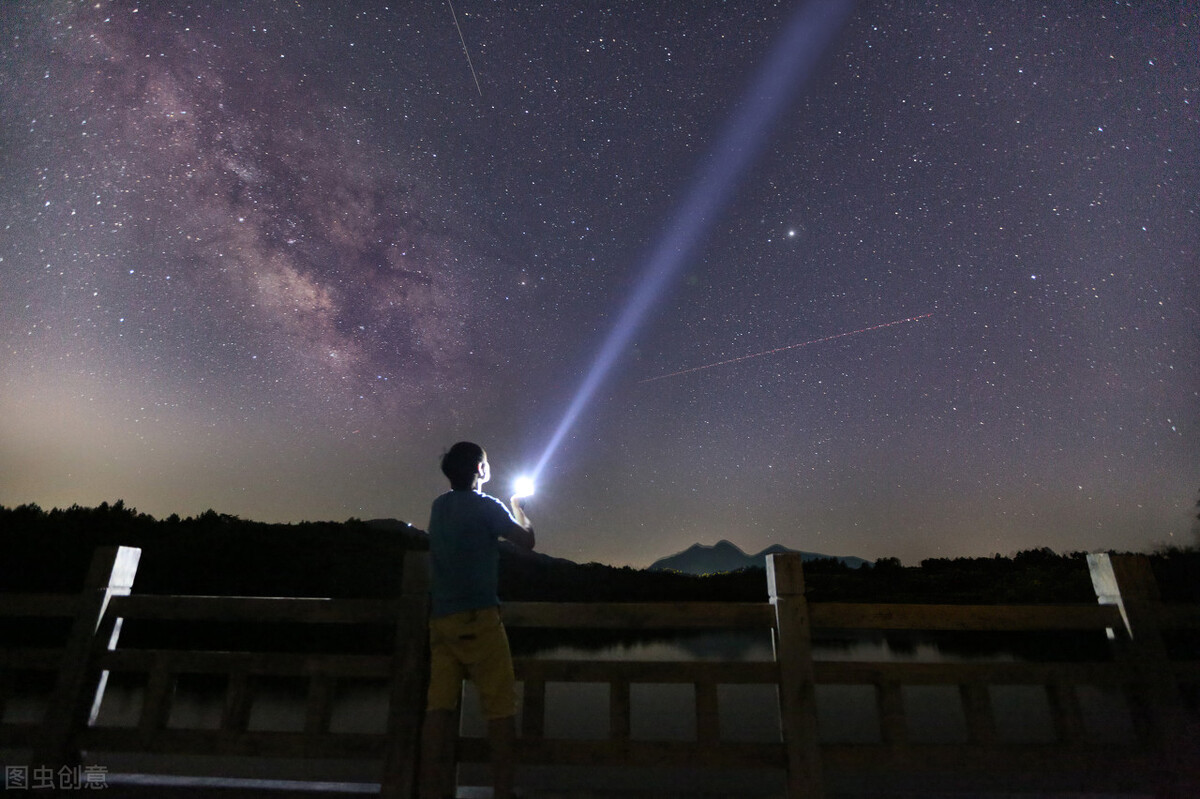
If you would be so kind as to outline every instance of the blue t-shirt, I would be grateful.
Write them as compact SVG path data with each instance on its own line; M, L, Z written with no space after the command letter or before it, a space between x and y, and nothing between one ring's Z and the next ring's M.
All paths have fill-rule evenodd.
M440 496L433 502L429 524L431 572L431 617L440 617L463 611L497 606L498 539L509 534L517 524L507 507L496 498L475 490L452 490Z

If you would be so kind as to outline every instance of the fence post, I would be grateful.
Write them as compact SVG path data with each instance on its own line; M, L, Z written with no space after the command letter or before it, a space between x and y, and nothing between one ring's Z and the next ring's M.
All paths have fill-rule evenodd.
M787 799L824 799L824 792L817 724L814 670L811 645L811 628L807 602L804 596L804 581L801 555L792 553L780 553L767 556L768 593L775 610L775 653L779 668L779 695L780 717L787 764Z
M1144 703L1149 719L1152 742L1163 761L1156 771L1160 775L1162 796L1194 796L1195 783L1188 787L1183 784L1186 775L1196 771L1196 763L1187 764L1188 755L1194 760L1196 756L1183 714L1179 686L1172 669L1160 624L1161 599L1148 556L1143 555L1096 553L1087 556L1092 582L1100 604L1119 606L1129 640L1121 651L1135 679L1140 700Z
M397 625L383 774L380 796L384 799L410 799L416 795L416 779L419 756L419 726L423 716L427 661L429 568L427 551L407 550L404 555L401 605Z
M139 548L111 546L96 548L79 599L79 605L68 635L54 688L34 742L33 763L53 767L72 763L79 756L73 751L72 740L78 727L87 722L95 697L84 695L87 688L94 642L111 597L128 595L135 577L141 553Z

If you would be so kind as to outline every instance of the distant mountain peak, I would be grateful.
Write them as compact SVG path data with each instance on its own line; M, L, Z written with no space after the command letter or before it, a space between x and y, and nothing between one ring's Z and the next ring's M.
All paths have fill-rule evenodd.
M833 556L791 549L780 544L774 544L751 556L733 542L723 539L712 545L697 543L680 552L657 560L649 567L649 571L675 571L692 574L710 574L737 570L752 567L765 567L765 558L770 554L799 553L804 561L832 558L841 561L852 568L857 568L869 561L853 556Z
M698 548L702 550L708 550L731 549L739 553L746 554L739 546L725 539L721 539L714 545L708 546L698 543L692 546L694 548Z

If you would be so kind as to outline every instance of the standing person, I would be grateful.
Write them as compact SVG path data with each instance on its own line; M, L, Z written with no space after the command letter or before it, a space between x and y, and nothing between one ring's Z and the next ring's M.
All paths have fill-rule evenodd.
M516 701L514 672L507 637L500 618L497 592L498 542L501 537L531 551L536 544L532 526L516 495L511 500L511 512L497 499L479 491L490 478L490 468L484 448L470 442L458 442L443 456L441 467L452 487L433 502L429 524L431 575L430 647L431 657L427 709L422 731L420 799L440 799L440 792L453 775L448 774L456 731L452 727L453 712L458 705L463 677L469 677L477 686L488 727L495 799L510 799L513 794Z

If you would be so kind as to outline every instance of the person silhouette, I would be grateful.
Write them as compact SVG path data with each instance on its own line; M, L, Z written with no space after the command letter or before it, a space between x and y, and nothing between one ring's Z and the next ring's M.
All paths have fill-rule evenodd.
M478 689L488 731L495 799L511 799L513 792L516 699L514 671L507 636L500 615L497 591L499 551L498 544L502 538L531 551L536 544L533 528L518 496L511 497L511 512L501 501L479 490L491 477L486 451L480 445L465 441L454 444L443 456L441 467L452 489L433 500L429 525L431 577L430 639L430 678L421 747L420 799L434 799L453 795L452 751L456 731L452 726L464 677L469 677Z

